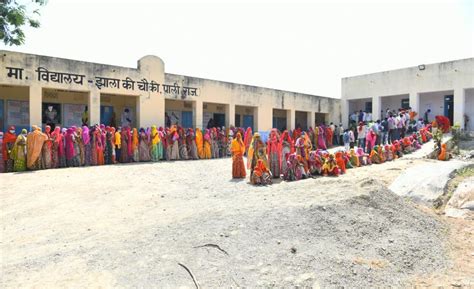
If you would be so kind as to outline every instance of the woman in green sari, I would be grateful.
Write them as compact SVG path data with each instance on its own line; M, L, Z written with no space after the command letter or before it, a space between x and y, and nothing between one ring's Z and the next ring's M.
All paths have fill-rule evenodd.
M17 172L25 171L26 169L26 162L27 152L26 148L27 134L27 130L23 128L20 135L18 135L13 148L11 152L11 156L14 161L14 171Z

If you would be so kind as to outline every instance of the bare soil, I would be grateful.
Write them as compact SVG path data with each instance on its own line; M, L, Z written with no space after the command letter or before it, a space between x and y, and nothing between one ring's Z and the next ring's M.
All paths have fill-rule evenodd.
M386 188L404 169L425 162L420 159L407 159L349 170L347 174L337 178L323 177L295 182L277 182L270 187L253 187L245 180L231 180L231 159L171 162L62 169L0 175L2 288L160 288L195 287L188 268L202 288L297 286L327 287L342 286L356 288L422 285L449 285L453 282L467 282L467 276L474 276L474 268L466 264L472 240L472 223L450 227L453 223L425 208L421 209L410 201L397 196ZM451 279L453 272L458 272L460 281Z

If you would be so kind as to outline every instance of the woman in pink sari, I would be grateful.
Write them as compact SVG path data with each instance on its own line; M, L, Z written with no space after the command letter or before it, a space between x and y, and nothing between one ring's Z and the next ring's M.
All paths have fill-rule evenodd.
M324 127L320 126L316 129L318 129L318 149L324 150L328 150L327 149L325 141L325 132Z
M74 163L75 158L74 141L74 129L72 128L68 128L66 132L65 139L65 143L66 143L65 147L66 157L66 163L68 167L73 167L79 165Z
M372 128L370 128L369 131L366 136L366 152L370 154L371 150L374 148L376 141L377 136L376 135Z

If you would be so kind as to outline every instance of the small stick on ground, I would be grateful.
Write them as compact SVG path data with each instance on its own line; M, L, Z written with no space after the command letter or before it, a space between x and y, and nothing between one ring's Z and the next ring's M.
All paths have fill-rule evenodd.
M196 289L200 289L200 287L195 277L190 269L183 264L178 262L178 266L179 265L182 267L188 272L192 279L196 287Z
M211 247L215 248L222 252L228 256L230 255L223 249L218 245L209 243L207 244L206 244L199 246L195 246L194 248Z

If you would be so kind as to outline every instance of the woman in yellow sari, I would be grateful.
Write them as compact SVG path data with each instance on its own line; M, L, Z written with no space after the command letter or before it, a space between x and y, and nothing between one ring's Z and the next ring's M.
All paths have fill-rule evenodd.
M246 177L246 173L245 166L243 160L243 155L245 152L245 145L243 141L240 133L237 133L236 138L232 141L231 145L232 161L232 177L235 178L244 178Z
M150 149L151 159L153 162L156 162L160 160L159 148L158 146L161 141L160 135L157 129L156 125L152 125L151 130L151 135L150 133L151 141L151 145Z
M203 159L204 158L203 135L201 129L197 128L196 129L196 133L195 140L197 148L197 152L198 152L199 159Z

